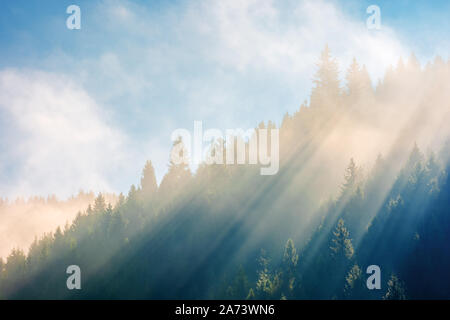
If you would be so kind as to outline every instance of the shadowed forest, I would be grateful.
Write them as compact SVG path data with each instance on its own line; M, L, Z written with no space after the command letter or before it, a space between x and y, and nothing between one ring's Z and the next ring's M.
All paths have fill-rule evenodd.
M260 176L259 166L249 165L201 164L194 173L184 164L169 163L168 171L158 187L152 163L148 161L143 170L140 182L118 197L98 195L93 204L80 212L71 223L36 239L26 251L14 249L0 261L0 298L7 299L403 299L450 299L450 133L450 63L438 57L422 67L413 55L387 70L383 79L374 86L365 68L355 60L345 71L345 81L340 81L338 63L326 47L319 57L310 100L303 103L295 114L286 114L281 123L260 123L259 128L278 128L280 135L280 170L275 176ZM68 265L80 265L82 277L82 289L69 291L66 286ZM381 289L367 290L366 267L377 264L381 270Z

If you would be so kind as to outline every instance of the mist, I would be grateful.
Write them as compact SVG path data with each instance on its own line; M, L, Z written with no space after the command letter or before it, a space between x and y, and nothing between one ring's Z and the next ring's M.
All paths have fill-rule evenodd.
M78 194L65 200L59 200L55 196L41 197L35 197L26 199L21 198L11 201L4 199L0 199L0 257L6 258L13 249L21 249L26 251L30 246L34 240L40 239L43 235L53 233L58 227L63 230L72 224L72 222L78 213L86 210L88 206L93 204L96 196L93 192L79 192ZM105 194L106 201L112 205L116 204L118 196L112 194Z

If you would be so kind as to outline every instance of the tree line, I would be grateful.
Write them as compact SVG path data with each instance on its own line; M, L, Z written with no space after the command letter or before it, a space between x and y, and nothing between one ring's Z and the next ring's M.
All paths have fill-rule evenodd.
M71 224L44 235L33 243L26 253L19 249L13 250L5 260L0 260L0 297L8 299L87 299L98 298L121 299L202 299L214 298L243 299L383 299L448 298L450 285L449 268L450 204L449 155L450 145L445 131L432 132L427 121L415 122L413 131L409 123L424 112L437 121L444 119L448 104L444 96L450 79L450 64L439 58L422 69L413 54L406 64L401 60L396 68L390 69L376 87L372 85L366 69L354 60L346 75L346 87L341 87L337 63L327 47L320 57L310 101L304 103L294 115L287 114L280 125L280 172L273 176L260 176L258 167L247 165L200 165L194 174L186 164L169 163L168 171L158 187L152 163L148 161L143 170L140 184L132 186L126 196L121 194L114 205L108 203L103 195L98 195L93 205L78 214ZM75 264L82 269L82 290L69 291L66 287L66 267ZM367 290L365 269L370 265L380 265L382 277L380 290ZM383 130L390 130L389 150L381 155L377 147L386 143ZM354 159L375 155L370 166ZM391 118L399 113L410 120L403 122ZM429 141L435 141L437 133L440 143L431 151ZM261 123L260 127L278 127L274 122ZM421 150L415 141L423 141L426 152Z

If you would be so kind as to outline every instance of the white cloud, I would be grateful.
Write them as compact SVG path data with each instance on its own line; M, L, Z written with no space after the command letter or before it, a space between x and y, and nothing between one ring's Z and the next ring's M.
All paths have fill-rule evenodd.
M131 1L105 1L98 3L95 22L84 39L83 47L96 49L75 57L69 52L54 51L44 65L48 70L63 69L67 77L54 73L12 70L0 72L0 111L8 113L12 124L7 148L0 157L0 171L15 163L14 177L8 176L10 183L0 182L0 194L54 193L67 195L80 189L113 190L120 184L120 192L138 179L137 175L146 158L154 160L158 178L167 165L167 157L170 146L170 132L180 126L192 128L191 120L203 120L208 127L244 127L268 119L279 121L287 110L294 111L309 95L316 62L321 51L327 43L340 62L341 71L345 70L353 56L366 65L373 78L381 77L387 66L410 54L394 32L384 25L381 31L367 30L365 21L346 16L335 3L318 0L284 2L273 0L195 1L159 8L158 14ZM106 117L106 104L115 106L115 123L133 139L132 144ZM76 78L84 87L73 83ZM131 132L136 125L138 133ZM123 168L127 162L130 169Z
M278 1L272 0L257 1L253 0L242 0L238 1L207 1L191 7L188 15L190 24L194 25L194 31L216 39L214 48L205 48L205 53L218 62L242 71L247 69L285 72L287 76L300 73L310 74L317 61L318 55L327 43L341 63L341 67L348 65L354 56L366 65L373 77L378 78L390 64L396 63L399 57L408 55L409 51L388 26L383 25L382 30L367 30L365 20L356 20L347 16L333 3L319 0L309 1L298 1L294 8L283 8Z
M108 191L112 189L111 182L115 174L122 169L126 159L125 146L126 138L117 130L108 125L107 116L82 88L73 83L65 76L29 70L2 70L0 74L0 110L6 117L10 124L8 133L7 148L3 157L3 167L17 167L11 184L1 183L0 194L10 196L39 194L43 195L52 194L67 196L75 193L80 189L100 191Z

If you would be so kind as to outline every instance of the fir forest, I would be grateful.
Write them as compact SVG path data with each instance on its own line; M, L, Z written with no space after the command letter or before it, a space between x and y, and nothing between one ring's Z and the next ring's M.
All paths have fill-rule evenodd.
M253 165L201 164L194 173L186 164L170 163L168 171L158 186L151 160L146 163L139 181L124 195L90 195L90 202L66 225L36 238L28 248L13 248L0 262L0 296L4 299L409 299L448 298L450 285L450 184L449 103L450 63L438 57L422 68L413 54L386 71L385 77L374 87L364 66L355 59L346 71L345 84L338 79L338 63L326 46L318 60L310 102L304 102L294 114L286 114L281 124L260 122L259 128L278 128L280 138L280 169L276 175L264 176ZM83 273L83 290L69 292L66 287L66 266L77 264ZM366 268L371 265L379 266L381 274L380 290L368 290ZM349 155L362 153L370 158L362 164ZM4 200L0 212L15 205ZM174 141L174 148L183 141Z
M379 306L414 306L426 304L428 317L431 300L450 300L450 1L446 0L95 0L15 0L0 3L0 303L38 314L36 307L43 306L47 315L49 300L72 311L83 312L81 307L100 299L101 313L123 307L128 311L141 309L150 318L160 311L167 314L159 319L232 318L286 319L288 311L304 316L303 306L312 305L315 314L353 310L354 300L368 305L364 313L380 312ZM15 300L31 301L34 306L18 308Z

